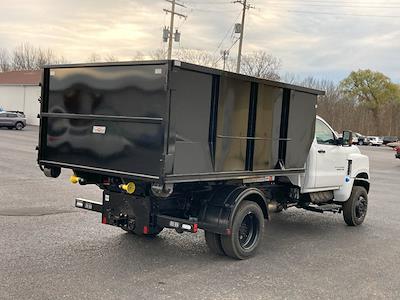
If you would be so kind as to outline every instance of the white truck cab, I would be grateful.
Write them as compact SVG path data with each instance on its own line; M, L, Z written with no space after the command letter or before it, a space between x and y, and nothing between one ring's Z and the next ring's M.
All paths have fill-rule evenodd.
M310 207L303 207L303 208L321 212L326 211L343 211L345 220L348 225L360 225L363 221L365 217L368 203L369 181L369 158L361 153L357 146L352 145L352 138L350 132L345 132L343 138L339 138L336 133L328 123L320 117L317 116L314 141L311 146L308 158L305 166L306 170L305 174L298 177L291 177L290 179L293 184L299 186L302 197L309 198Z

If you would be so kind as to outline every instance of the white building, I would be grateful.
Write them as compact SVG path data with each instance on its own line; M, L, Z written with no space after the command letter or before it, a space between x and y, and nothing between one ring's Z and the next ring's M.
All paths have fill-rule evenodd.
M27 120L27 124L34 125L39 125L39 120L37 116L40 110L40 104L38 100L40 96L41 92L39 84L41 80L41 71L13 71L9 72L0 72L0 108L6 110L21 111L25 113Z

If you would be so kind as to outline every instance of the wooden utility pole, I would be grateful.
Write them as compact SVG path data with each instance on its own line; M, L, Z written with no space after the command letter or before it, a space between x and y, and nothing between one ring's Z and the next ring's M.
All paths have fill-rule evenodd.
M182 4L175 1L177 0L164 0L171 3L171 10L166 9L162 9L167 13L170 13L171 15L169 31L168 46L168 59L169 61L172 57L173 35L174 33L174 19L175 15L186 19L187 17L188 16L175 12L175 9L176 5L183 7L186 7Z
M239 73L240 73L241 65L242 47L243 43L244 29L246 10L253 8L255 8L247 4L247 0L236 0L238 1L234 1L234 3L240 3L242 6L243 4L242 17L240 34L238 51L237 64L236 72Z

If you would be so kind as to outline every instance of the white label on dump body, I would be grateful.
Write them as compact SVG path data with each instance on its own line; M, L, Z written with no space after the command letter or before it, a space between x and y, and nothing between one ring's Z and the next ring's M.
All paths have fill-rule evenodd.
M106 127L104 126L93 126L93 128L92 132L96 134L105 134L106 132Z

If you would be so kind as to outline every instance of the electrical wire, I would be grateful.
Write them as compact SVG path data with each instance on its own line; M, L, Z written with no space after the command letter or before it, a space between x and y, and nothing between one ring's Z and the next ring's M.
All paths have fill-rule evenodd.
M240 39L241 38L237 38L230 47L230 48L226 50L229 52L231 50ZM212 66L214 67L224 56L223 54L218 60L214 62Z

